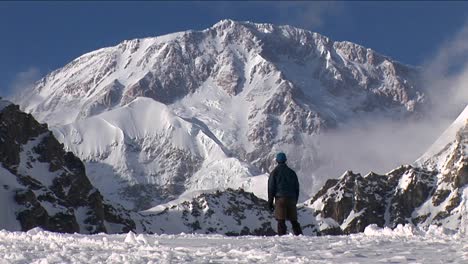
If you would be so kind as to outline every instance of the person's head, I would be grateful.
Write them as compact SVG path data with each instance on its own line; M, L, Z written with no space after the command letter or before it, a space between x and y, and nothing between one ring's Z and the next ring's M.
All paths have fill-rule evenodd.
M277 153L276 158L277 163L285 163L287 161L286 154L282 152L278 152L280 153Z

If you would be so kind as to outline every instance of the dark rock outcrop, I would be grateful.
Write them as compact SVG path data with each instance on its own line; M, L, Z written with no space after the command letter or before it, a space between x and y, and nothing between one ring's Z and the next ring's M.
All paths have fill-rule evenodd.
M442 141L447 141L445 146L438 143L432 147L441 149L417 161L417 167L406 165L398 168L384 175L380 175L373 173L363 176L349 171L337 180L328 180L324 187L307 203L315 212L316 216L323 218L330 218L336 221L344 233L355 233L364 231L365 227L371 224L375 224L380 227L388 227L393 228L400 224L411 224L426 227L433 225L443 226L452 229L464 229L468 218L464 204L468 198L465 191L468 183L468 159L466 149L468 145L468 121L461 119L456 128L458 132L453 140L441 138Z
M156 233L178 233L182 232L191 233L200 233L207 234L212 233L223 234L231 236L246 235L259 235L270 236L276 234L273 228L274 218L272 214L267 208L267 202L257 197L253 194L240 189L238 190L229 189L222 191L217 191L213 193L204 193L191 199L176 204L170 205L159 211L149 211L143 214L157 223Z
M346 172L338 181L334 180L329 180L324 187L319 192L309 203L316 211L317 214L324 218L331 218L341 225L344 233L355 233L364 231L365 227L371 224L375 224L381 227L388 226L392 228L399 224L404 224L408 223L417 224L417 219L413 218L412 213L430 197L434 190L437 173L409 166L403 166L385 175L371 173L363 177L350 171Z
M58 142L45 124L40 124L29 114L21 112L18 106L11 104L0 110L0 166L16 177L18 185L11 189L12 195L19 208L15 213L23 231L36 227L40 227L46 230L70 233L124 232L135 229L135 224L132 220L118 216L119 212L105 203L101 194L92 185L86 175L83 163L74 154L65 151L63 145ZM106 227L110 223L114 226L122 226L121 230L110 230ZM8 177L1 173L0 177Z

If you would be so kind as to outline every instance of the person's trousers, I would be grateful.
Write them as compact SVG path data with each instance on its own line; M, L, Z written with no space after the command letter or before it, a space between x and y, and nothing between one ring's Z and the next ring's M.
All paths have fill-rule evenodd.
M286 221L284 220L277 220L278 222L278 235L283 236L281 235L286 235L287 231ZM293 232L293 234L297 236L302 234L302 230L300 225L298 221L291 221Z
M286 220L292 221L291 222L294 235L298 235L302 234L302 230L300 225L297 219L297 214L296 201L294 198L286 197L275 197L275 217L278 222L278 235L285 235L287 232Z

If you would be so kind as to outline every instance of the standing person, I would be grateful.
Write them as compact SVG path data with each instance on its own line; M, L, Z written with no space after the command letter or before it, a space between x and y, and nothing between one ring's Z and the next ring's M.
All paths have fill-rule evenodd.
M297 220L297 210L296 206L299 195L299 182L296 173L290 168L286 164L287 159L285 153L280 152L276 156L277 165L273 171L270 174L268 182L268 201L269 209L275 212L275 217L278 223L278 235L285 235L287 231L286 220L290 221L292 225L294 235L298 235L302 234L301 226ZM273 205L273 200L275 200L275 205Z

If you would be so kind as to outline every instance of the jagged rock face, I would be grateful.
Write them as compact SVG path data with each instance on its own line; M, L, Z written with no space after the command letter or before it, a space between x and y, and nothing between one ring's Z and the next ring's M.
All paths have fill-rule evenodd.
M381 227L386 226L394 228L399 224L418 223L413 214L415 210L431 197L434 190L437 173L409 166L403 166L385 175L380 175L373 173L363 176L349 172L345 173L338 181L334 181L330 180L317 196L312 199L309 203L321 217L328 217L334 219L345 233L355 233L364 231L365 227L371 224L376 224Z
M362 232L367 225L376 224L381 227L386 226L394 228L396 225L409 223L425 227L436 225L465 232L468 221L467 207L468 195L468 106L454 123L414 165L418 167L406 165L394 170L385 175L371 173L363 177L359 174L347 172L338 180L329 180L325 185L309 203L318 216L332 218L339 224L341 229L346 233Z
M141 213L146 221L146 228L156 233L175 234L183 232L188 233L212 234L211 233L236 236L243 235L256 235L267 236L276 235L276 229L277 223L272 212L268 210L266 201L257 197L252 193L239 189L235 190L231 189L201 194L191 199L172 202L165 205L161 205ZM304 234L311 235L315 235L338 234L335 225L329 221L332 219L316 219L312 210L308 207L298 206L298 218L303 228Z
M276 234L273 228L274 220L272 213L268 210L266 201L258 198L254 194L239 190L228 189L224 191L218 191L211 193L202 194L192 199L175 204L166 206L155 211L149 210L142 213L148 218L155 222L154 227L149 228L157 233L178 233L182 232L191 233L212 233L230 235L274 235Z
M91 181L107 197L113 197L117 200L128 200L128 207L141 209L148 204L152 206L186 191L200 190L197 181L207 181L199 176L202 172L206 175L214 175L210 151L215 148L225 153L220 156L236 158L239 162L244 161L263 171L271 170L274 165L272 161L275 152L287 150L291 152L290 163L297 171L304 189L311 191L324 180L308 176L321 166L319 146L304 144L314 140L317 135L363 115L373 114L400 117L414 114L425 102L423 89L418 86L418 70L401 64L362 46L347 42L335 42L322 35L293 27L224 20L205 30L181 32L159 37L125 41L114 47L105 48L83 55L39 81L36 86L18 98L18 103L42 122L49 123L58 139L71 151L85 162ZM187 136L191 141L200 142L189 148L177 146L172 132L155 136L142 125L136 129L109 121L109 112L125 114L127 107L139 97L148 97L166 106L166 110L142 108L127 119L128 123L145 115L160 116L165 110L189 122L194 132ZM132 189L140 185L148 185L162 195L149 203L134 202L148 197L132 197ZM115 182L122 182L122 186L114 189L102 188L102 176L116 173ZM226 183L230 178L237 177L232 169L218 180L223 187L239 187ZM114 130L115 140L109 141L109 133L102 133L103 124L96 125L96 118L108 123L106 130ZM209 137L211 142L191 138L198 129ZM81 140L92 135L94 148ZM170 128L181 133L188 127L183 125Z
M426 226L430 224L440 225L454 229L460 227L463 231L467 231L466 227L468 222L467 206L468 196L468 109L467 106L464 111L442 136L434 144L429 151L418 160L417 164L431 169L439 173L435 182L437 182L432 199L427 201L417 210L416 214L420 223Z
M65 152L62 145L55 138L45 124L39 124L30 114L26 114L20 111L17 105L10 104L0 110L0 165L2 169L0 173L3 183L7 178L16 177L8 184L4 184L3 188L8 191L12 199L18 206L15 213L22 230L28 230L35 227L39 227L52 231L72 233L120 232L135 229L135 224L131 221L111 221L113 212L104 206L103 198L97 189L92 186L85 173L85 168L82 162L71 152ZM121 230L109 230L106 226L110 223L123 226Z

